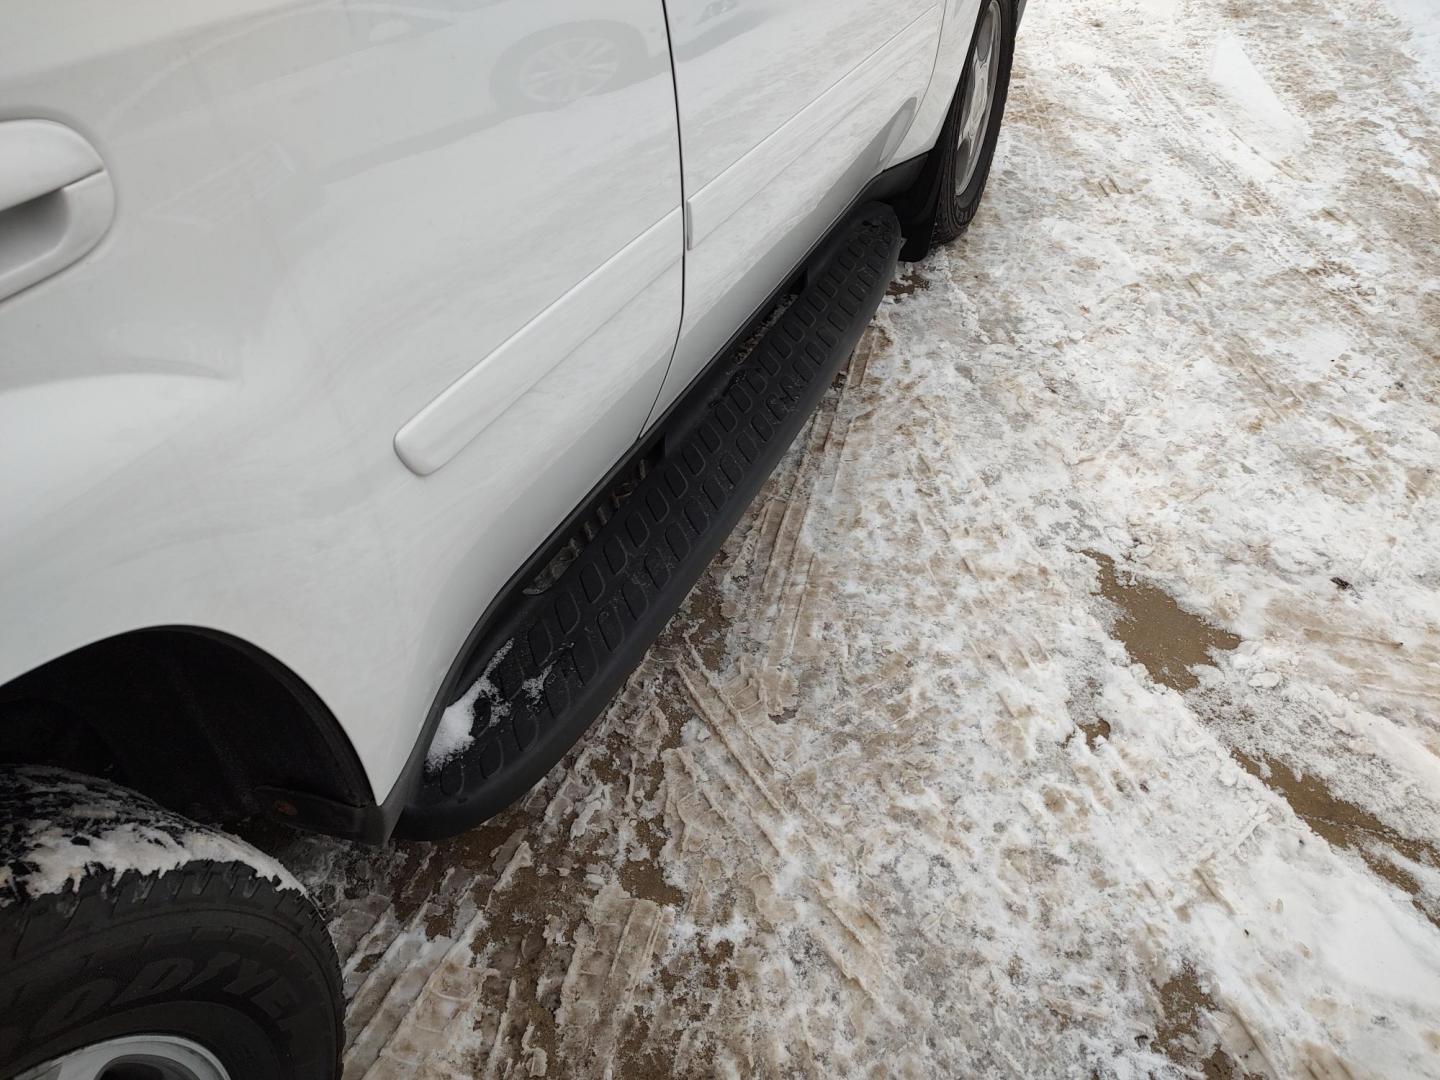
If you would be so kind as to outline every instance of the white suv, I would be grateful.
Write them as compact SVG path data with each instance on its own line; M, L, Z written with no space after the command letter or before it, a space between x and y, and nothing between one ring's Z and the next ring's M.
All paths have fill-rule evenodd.
M334 1075L343 1009L324 923L283 869L208 824L259 815L371 843L460 832L493 815L546 775L607 703L664 625L799 429L880 302L896 263L960 234L981 199L1004 106L1020 5L1016 0L160 0L11 0L0 45L0 839L0 1077L312 1078Z

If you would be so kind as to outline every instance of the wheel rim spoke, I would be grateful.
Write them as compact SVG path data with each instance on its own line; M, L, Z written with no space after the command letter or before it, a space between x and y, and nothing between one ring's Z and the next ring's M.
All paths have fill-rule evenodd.
M999 68L997 55L1002 24L998 0L990 0L978 27L971 58L967 70L959 123L956 172L957 190L964 191L970 184L980 163L993 108Z
M230 1080L229 1073L215 1057L197 1043L172 1035L153 1034L120 1037L82 1048L23 1074L20 1080L101 1080L120 1075L125 1066L139 1065L163 1080Z

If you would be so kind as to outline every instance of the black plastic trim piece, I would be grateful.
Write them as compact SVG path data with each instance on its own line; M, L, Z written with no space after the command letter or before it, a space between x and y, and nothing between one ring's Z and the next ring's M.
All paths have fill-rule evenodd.
M929 165L931 151L891 167L871 181L829 233L814 245L732 337L698 376L514 574L486 607L448 670L404 766L380 808L371 831L356 838L375 845L387 841L423 780L425 759L445 708L474 682L467 678L482 635L508 604L573 537L614 488L621 477L634 470L638 462L657 453L675 417L695 395L711 384L715 373L740 344L750 339L782 298L799 290L833 239L862 207L874 201L901 206Z
M890 207L872 203L833 235L797 297L754 347L731 352L667 414L654 463L552 583L542 589L510 589L491 619L481 624L457 669L467 672L442 701L455 701L482 676L488 683L476 703L475 742L436 773L425 770L396 830L408 836L435 837L463 831L494 815L538 782L600 714L670 619L807 420L837 370L856 346L893 275L900 244L900 224ZM543 555L528 565L544 566Z

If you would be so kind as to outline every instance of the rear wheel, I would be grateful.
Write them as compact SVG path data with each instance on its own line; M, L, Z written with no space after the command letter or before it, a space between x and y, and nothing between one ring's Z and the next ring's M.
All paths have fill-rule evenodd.
M1014 36L1008 4L1001 0L984 0L965 64L965 71L952 113L956 123L949 135L953 151L948 174L950 199L942 200L935 226L936 244L959 237L978 209L995 152L995 142L1005 109Z
M1013 0L983 0L958 91L943 129L937 151L943 154L932 240L936 244L948 243L963 233L976 214L987 183L1007 99L1013 56L1016 26Z
M320 915L289 875L249 845L175 815L122 788L56 769L0 770L0 1023L0 1078L32 1080L308 1080L335 1076L341 1043L342 1001L334 951Z

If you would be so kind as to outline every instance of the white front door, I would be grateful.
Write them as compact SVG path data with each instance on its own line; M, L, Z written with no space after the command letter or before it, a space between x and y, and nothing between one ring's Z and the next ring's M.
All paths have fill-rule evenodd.
M0 653L23 668L84 641L150 624L196 624L226 631L269 650L301 674L343 720L382 798L409 751L445 671L494 593L632 444L659 391L680 326L683 243L678 133L662 0L142 0L11 0L0 45L0 199L34 172L30 133L41 132L56 188L75 181L85 189L20 207L26 230L0 229L0 273L13 264L35 277L31 254L68 242L76 258L0 301L0 417L43 415L43 422L2 424L7 459L27 464L6 474L0 565L26 567L5 599L24 614ZM94 189L113 194L85 231L46 207Z

